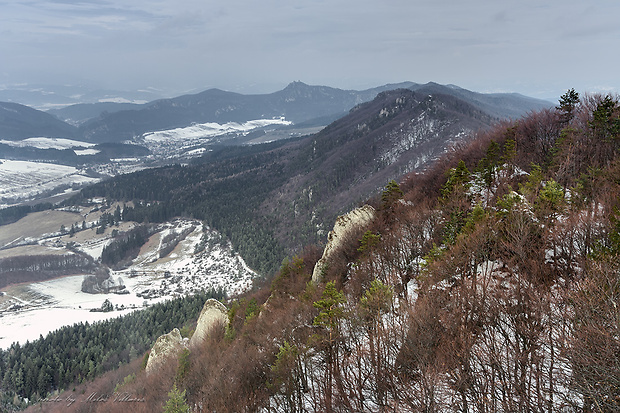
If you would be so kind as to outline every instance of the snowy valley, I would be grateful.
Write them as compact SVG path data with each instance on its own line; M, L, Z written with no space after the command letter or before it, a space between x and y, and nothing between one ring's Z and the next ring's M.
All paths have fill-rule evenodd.
M166 300L204 290L222 290L233 296L250 288L256 275L233 250L230 244L215 231L194 220L177 220L158 225L131 265L123 269L110 271L110 279L121 279L125 288L117 292L92 294L81 291L85 274L70 275L33 283L21 283L4 288L0 297L0 322L3 327L0 333L0 348L6 348L16 341L21 343L38 338L65 325L81 322L92 322L115 317ZM70 211L45 211L33 213L19 221L2 227L0 236L0 261L5 263L12 257L38 257L55 254L86 254L94 260L100 260L103 249L113 241L113 234L131 229L136 223L128 222L106 228L105 233L97 234L97 223L101 216L100 207L87 207ZM164 241L169 234L187 234L171 248ZM112 305L115 311L105 312L97 311L107 299ZM59 232L60 226L80 229L73 234ZM14 236L24 227L32 229L19 237Z

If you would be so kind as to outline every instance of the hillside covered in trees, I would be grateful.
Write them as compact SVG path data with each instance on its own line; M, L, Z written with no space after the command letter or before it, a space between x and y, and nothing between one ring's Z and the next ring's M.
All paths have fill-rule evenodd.
M220 291L209 291L203 293L157 304L149 308L107 321L91 324L87 322L65 327L51 333L44 338L23 344L15 343L5 351L0 349L0 412L9 411L23 404L22 398L38 400L58 389L65 389L95 378L105 372L116 369L141 357L153 344L156 338L177 326L183 327L184 334L188 334L204 303L209 298L223 299L225 295ZM102 310L113 312L114 308L105 308L105 301ZM108 300L107 306L113 307Z
M304 245L323 242L335 218L373 195L391 179L426 167L449 148L479 130L488 128L496 119L473 105L456 97L439 93L434 95L403 89L380 93L374 100L355 107L350 113L314 135L245 147L219 147L206 153L202 159L189 165L173 165L120 176L82 190L77 203L93 197L104 197L110 200L133 201L134 206L123 212L123 219L141 222L161 222L177 216L186 216L202 220L225 235L253 269L263 274L274 274L284 257L301 251Z
M142 400L132 406L134 412L173 411L171 406L187 406L192 411L347 412L351 411L446 412L616 412L620 407L620 106L617 96L579 96L572 90L563 95L557 108L534 113L518 121L501 123L438 161L432 169L387 186L381 196L369 201L379 212L372 223L349 234L325 267L321 282L311 283L311 275L321 251L311 246L283 263L271 284L229 304L229 323L221 333L211 335L203 346L167 363L157 374L148 376L137 367L131 380L101 380L84 390L110 394L119 389ZM121 412L127 407L114 402L64 406L62 411ZM35 407L60 411L53 403Z

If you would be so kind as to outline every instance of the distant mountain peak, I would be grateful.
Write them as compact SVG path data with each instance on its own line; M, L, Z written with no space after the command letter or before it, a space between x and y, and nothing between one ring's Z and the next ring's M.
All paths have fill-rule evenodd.
M294 81L290 83L283 89L283 91L287 91L306 90L310 88L312 88L313 87L301 81Z

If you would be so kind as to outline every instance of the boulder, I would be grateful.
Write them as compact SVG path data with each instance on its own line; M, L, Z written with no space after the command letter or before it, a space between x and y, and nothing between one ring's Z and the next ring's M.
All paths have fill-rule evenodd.
M228 312L226 307L216 299L209 299L205 303L198 319L196 329L189 342L189 348L194 347L202 343L214 328L224 328L228 322Z
M145 370L147 375L154 371L161 364L171 357L176 357L186 346L186 340L183 339L178 328L174 328L170 333L161 336L157 339L150 352Z
M365 205L355 209L344 215L339 216L335 222L333 230L329 232L325 249L321 258L316 264L313 271L312 280L313 284L319 284L322 280L322 275L328 264L333 254L338 248L347 235L353 230L369 224L375 217L376 210L371 205Z

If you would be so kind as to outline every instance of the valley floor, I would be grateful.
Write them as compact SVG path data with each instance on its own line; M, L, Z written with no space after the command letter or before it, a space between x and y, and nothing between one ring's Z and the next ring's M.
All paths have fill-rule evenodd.
M251 287L255 274L232 249L228 243L222 241L217 232L203 226L200 222L188 220L179 220L161 225L143 247L131 266L121 271L111 271L111 279L123 278L126 294L91 294L80 291L84 275L72 275L40 282L12 285L2 289L0 299L0 348L7 348L14 342L22 343L36 339L63 326L81 322L94 322L116 317L158 302L204 290L221 289L232 295L245 291ZM100 239L90 229L77 234L73 239L78 241L78 248L97 259L106 243L105 234ZM192 230L168 255L160 257L163 237L173 231ZM63 245L69 239L66 235L55 239L45 239L43 244ZM13 250L24 252L28 248L44 249L45 245L37 245L2 250L4 257ZM109 300L116 310L109 312L91 312L100 308L105 300ZM202 243L204 250L197 252L195 247Z

